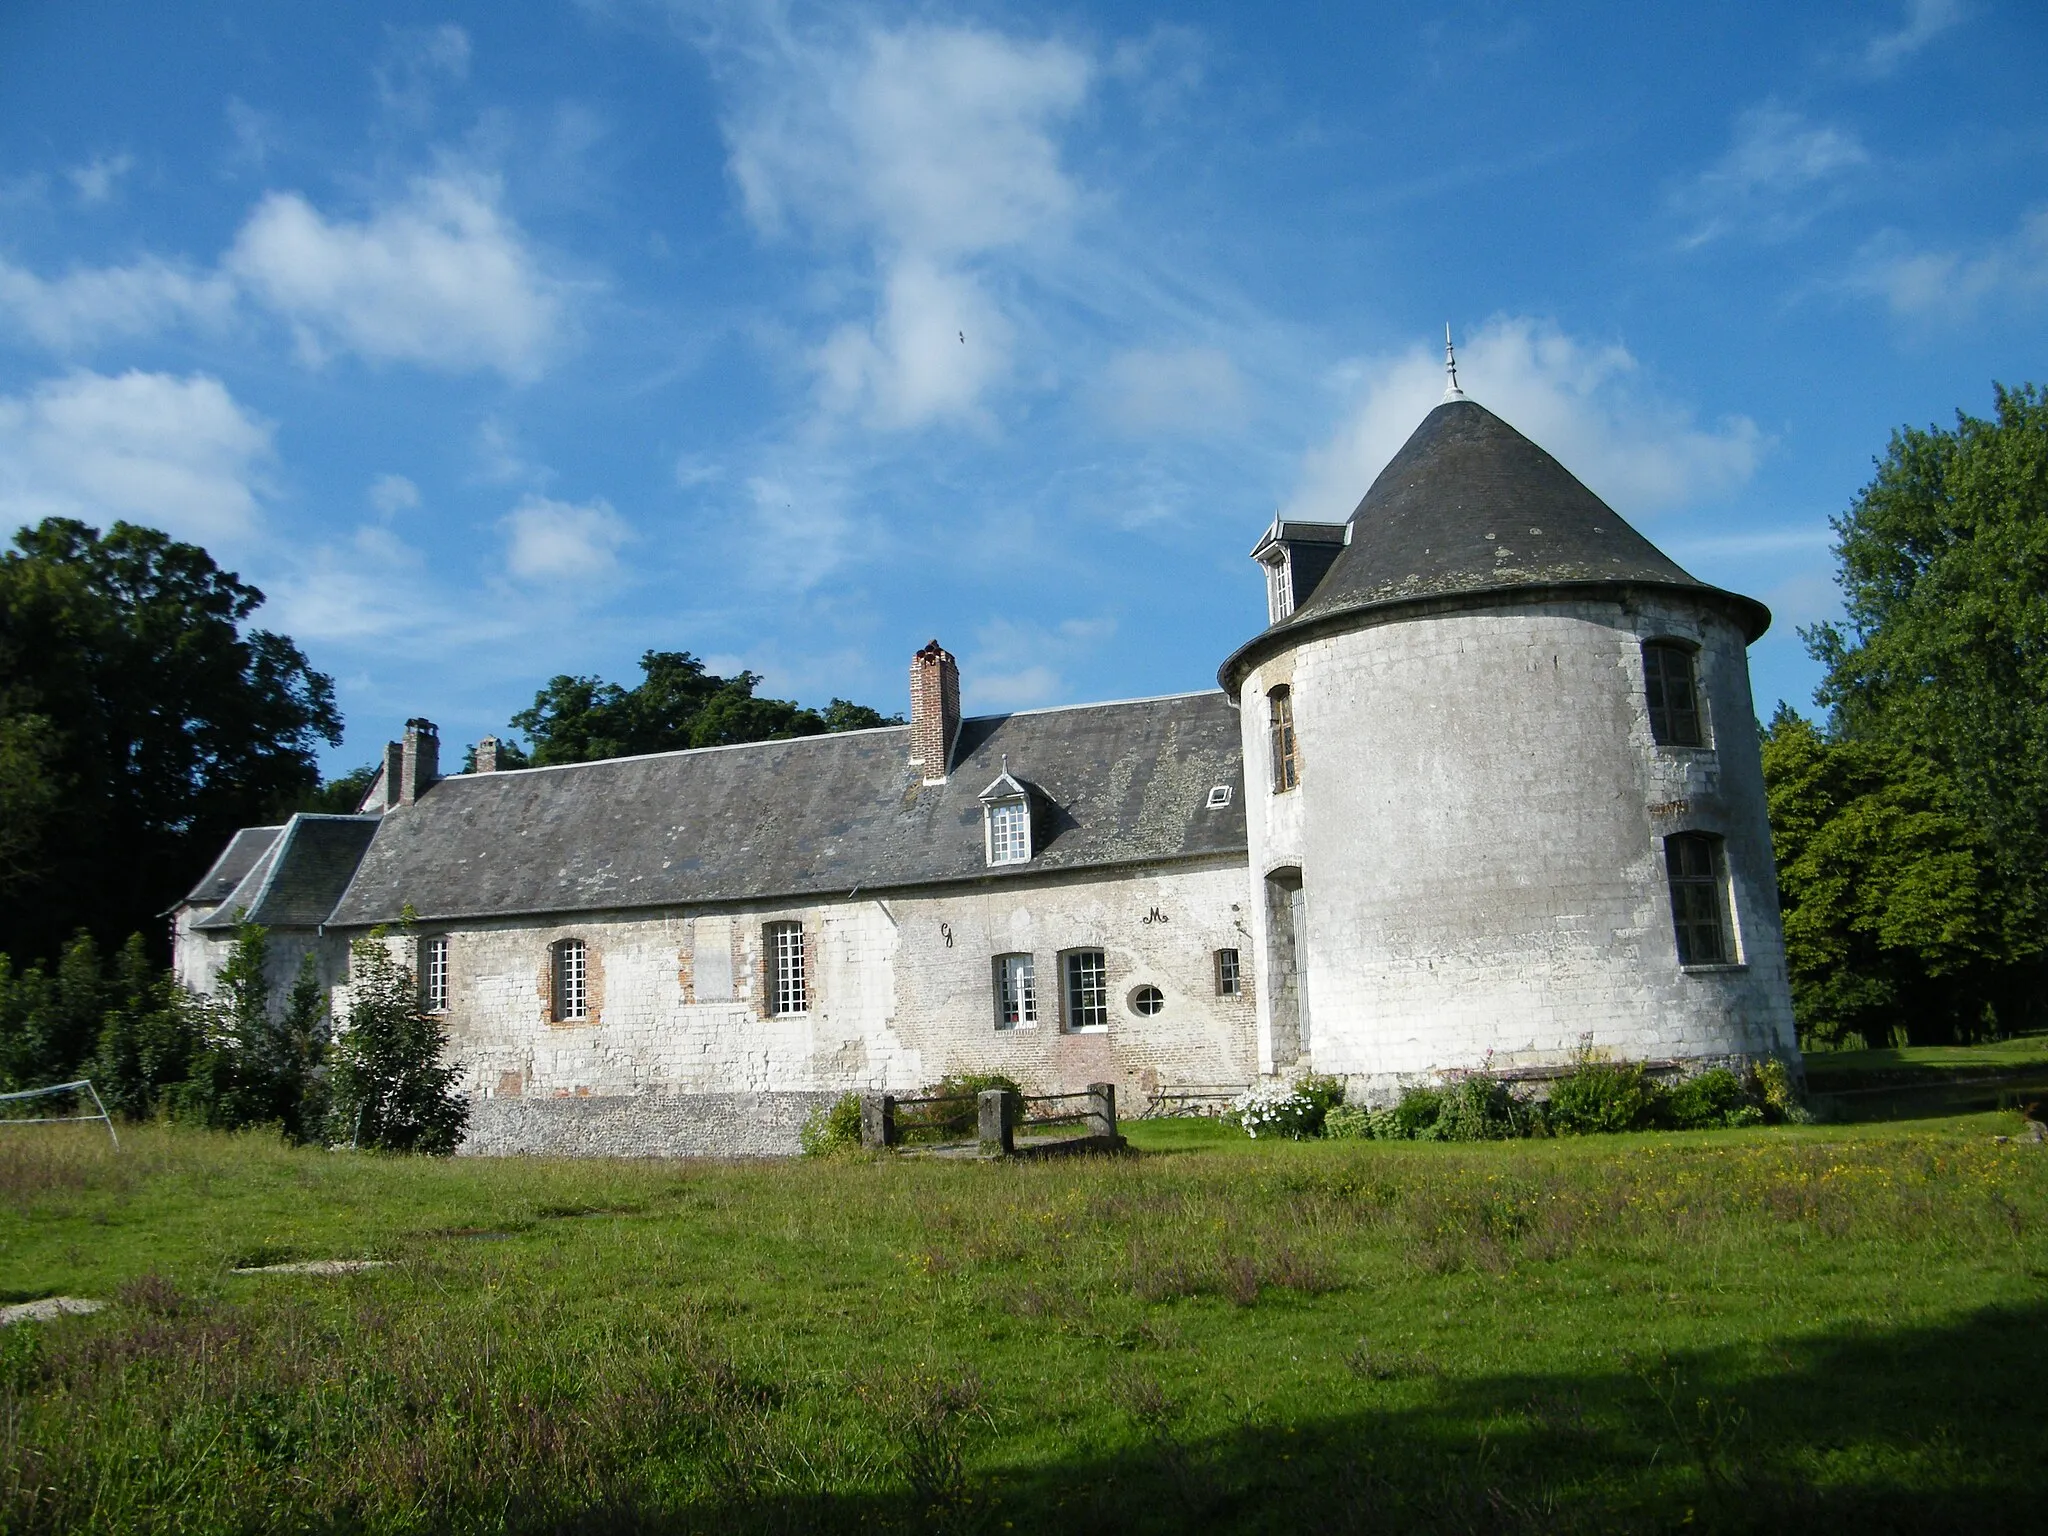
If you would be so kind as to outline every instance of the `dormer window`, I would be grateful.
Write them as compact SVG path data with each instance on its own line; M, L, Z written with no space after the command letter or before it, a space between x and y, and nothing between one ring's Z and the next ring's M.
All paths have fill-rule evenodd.
M1028 863L1033 855L1030 794L1025 785L1009 773L1005 756L1003 773L979 796L984 808L986 862L990 867Z

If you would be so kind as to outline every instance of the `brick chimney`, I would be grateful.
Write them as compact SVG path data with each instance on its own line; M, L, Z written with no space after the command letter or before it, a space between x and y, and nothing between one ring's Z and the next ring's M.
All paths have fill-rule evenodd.
M477 743L475 748L473 772L478 774L493 773L499 768L497 759L499 743L498 739L493 736L486 736Z
M384 809L388 810L401 803L401 786L404 775L404 747L399 742L389 742L385 746L381 782Z
M412 805L439 777L438 761L439 743L437 726L421 717L407 720L402 747L398 804Z
M914 656L911 669L911 767L918 770L924 784L942 783L948 778L951 756L961 721L959 675L955 658L934 639Z

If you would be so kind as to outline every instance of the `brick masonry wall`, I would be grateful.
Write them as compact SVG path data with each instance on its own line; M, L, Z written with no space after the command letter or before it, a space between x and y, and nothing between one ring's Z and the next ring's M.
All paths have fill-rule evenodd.
M469 1150L536 1151L629 1147L637 1124L655 1146L706 1147L752 1103L774 1123L753 1141L736 1133L727 1151L794 1150L795 1105L855 1090L911 1091L950 1073L1005 1071L1033 1092L1076 1091L1092 1081L1115 1081L1129 1113L1154 1089L1248 1083L1254 1075L1254 982L1243 864L1221 860L1089 877L1010 872L979 886L802 905L591 914L576 921L502 920L421 930L449 936L450 1006L445 1021L463 1089L478 1105ZM1072 1033L1061 1028L1060 954L1084 946L1105 951L1111 1022L1102 1033ZM778 1017L768 1007L766 928L784 920L804 925L810 1009ZM566 936L585 940L592 979L592 1018L573 1024L549 1019L549 947ZM997 1028L995 957L1011 952L1035 957L1039 1022L1014 1029ZM1215 951L1240 950L1243 991L1231 998L1215 994ZM1148 984L1166 998L1159 1015L1139 1016L1130 999Z

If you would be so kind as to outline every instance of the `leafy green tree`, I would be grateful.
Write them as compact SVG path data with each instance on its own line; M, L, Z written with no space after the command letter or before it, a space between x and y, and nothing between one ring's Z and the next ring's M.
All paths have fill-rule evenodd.
M440 1024L423 1010L414 974L391 954L381 929L353 944L347 1020L331 1047L329 1132L334 1141L360 1147L444 1155L454 1150L467 1123L468 1105L454 1088L459 1071L442 1063L447 1041Z
M73 519L53 518L15 533L13 549L0 554L0 817L9 829L0 838L0 945L18 957L50 956L79 927L107 936L159 932L158 915L190 885L232 831L298 802L317 782L313 746L340 740L332 687L287 638L247 626L264 595L214 563L204 550L149 529L117 522L104 534Z
M512 725L533 743L532 764L539 766L849 730L902 722L846 700L834 699L822 714L789 701L757 697L758 675L743 671L729 678L707 673L702 661L688 653L649 651L641 656L642 682L631 690L593 677L557 676L537 693L533 707L513 717Z
M1774 823L1788 903L1788 941L1811 1032L1905 1029L1914 1039L2026 1028L2048 1013L2043 924L2048 921L2048 397L2036 386L1996 387L1992 419L1959 414L1954 430L1900 428L1851 509L1834 522L1847 621L1804 630L1811 651L1828 669L1818 697L1831 711L1824 741L1774 727Z
M1814 725L1782 705L1764 737L1763 756L1793 999L1802 1037L1809 1046L1884 1042L1901 1029L1918 1044L1967 1039L1996 1026L2002 1007L2010 1008L2011 955L2026 943L2013 910L1987 898L1996 878L1983 834L1964 813L1963 798L1940 766L1885 742L1827 740Z
M87 1071L109 1109L133 1119L143 1119L168 1106L188 1080L204 1040L203 1008L166 972L153 964L139 935L133 935L116 958L111 979L112 997L104 1017L96 1053Z
M186 1083L171 1096L175 1114L226 1130L273 1124L294 1141L315 1141L325 1132L325 1087L323 1070L328 1044L328 1011L314 955L303 956L281 1013L271 1008L269 936L262 926L242 922L216 980L216 990L205 1011L211 1015Z
M349 815L357 811L379 772L375 764L351 770L333 779L324 780L295 806L296 810L320 814Z
M0 952L0 1077L10 1089L38 1086L75 1077L97 1041L109 996L97 945L89 934L80 933L63 950L53 975L38 961L18 971L10 957Z

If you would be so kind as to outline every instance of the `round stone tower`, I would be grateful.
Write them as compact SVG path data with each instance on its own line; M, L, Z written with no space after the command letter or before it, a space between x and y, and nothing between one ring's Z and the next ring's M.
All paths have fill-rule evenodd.
M1242 710L1262 1071L1342 1074L1374 1098L1441 1071L1557 1067L1583 1046L1648 1063L1796 1054L1746 648L1770 623L1762 604L1689 577L1549 455L1454 387L1374 482L1346 525L1275 523L1253 554L1267 569L1272 624L1224 662L1219 680Z

